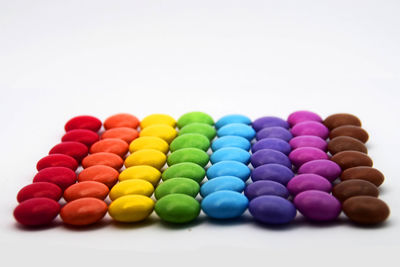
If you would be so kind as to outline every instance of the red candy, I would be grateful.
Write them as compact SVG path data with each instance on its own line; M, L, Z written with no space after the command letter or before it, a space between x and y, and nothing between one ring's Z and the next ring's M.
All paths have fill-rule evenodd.
M21 224L28 226L40 226L50 224L59 213L61 208L58 202L49 198L31 198L21 203L15 208L14 212L14 216L17 221Z
M75 129L77 130L72 130L67 132L62 138L62 142L72 141L75 142L79 142L89 147L93 144L99 140L99 135L94 132L89 130L83 129Z
M65 125L65 131L69 132L68 131L76 129L85 129L90 130L96 132L101 128L102 124L100 120L95 117L91 116L87 116L83 115L85 116L78 116L70 119Z
M70 142L63 142L56 145L50 150L49 154L64 154L73 157L76 161L81 162L81 161L88 153L88 147L83 144L82 143L69 141Z
M53 167L65 167L70 169L74 171L78 168L78 164L76 160L72 157L67 155L61 154L51 154L39 160L36 167L38 171L39 171L46 168Z
M51 168L46 168L38 172L35 176L33 180L34 183L39 182L47 182L52 183L58 186L63 190L64 190L76 182L77 178L75 172L68 168L64 167L49 167Z
M24 187L20 190L17 196L17 200L18 202L22 202L28 199L35 198L49 198L54 200L57 201L61 198L62 194L62 190L58 186L53 183L45 182L37 182L32 184L31 184Z

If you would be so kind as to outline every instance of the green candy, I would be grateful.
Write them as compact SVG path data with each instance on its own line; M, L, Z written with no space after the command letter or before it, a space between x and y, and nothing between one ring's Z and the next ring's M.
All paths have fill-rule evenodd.
M197 218L200 212L200 206L199 202L192 197L184 194L169 194L156 202L155 207L155 211L158 216L163 220L167 222L174 223L187 223Z
M178 119L177 124L178 128L181 128L189 124L194 123L203 123L211 125L214 125L214 121L211 116L203 112L190 112L183 115Z
M216 135L216 130L211 126L207 124L203 123L191 123L191 124L184 126L179 132L179 136L184 135L190 133L196 133L201 134L205 136L210 140L212 140Z
M189 178L199 183L204 179L205 175L205 171L202 167L197 164L189 162L185 162L183 163L179 163L172 166L168 168L163 172L162 176L162 180L165 181L172 178L181 177Z
M168 156L167 161L168 165L171 166L180 163L186 162L190 162L195 163L203 167L205 167L209 161L209 157L207 153L200 149L196 148L185 148L179 150L172 153Z
M192 197L196 197L199 192L200 188L199 184L193 180L192 179L184 178L173 178L159 184L155 191L155 196L157 200L158 200L167 195L172 194L178 193L188 195Z
M177 151L177 150L185 148L197 148L206 151L208 150L210 146L210 142L208 138L201 134L193 133L186 133L188 134L181 135L174 139L170 145L170 148L171 152Z

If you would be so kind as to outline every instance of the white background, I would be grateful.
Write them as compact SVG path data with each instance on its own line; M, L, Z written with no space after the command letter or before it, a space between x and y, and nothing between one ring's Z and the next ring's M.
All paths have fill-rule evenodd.
M400 178L398 174L400 75L400 1L343 1L222 1L214 0L192 1L10 1L0 0L0 82L1 150L0 261L2 266L67 266L88 264L102 266L184 265L229 265L268 266L349 265L394 266L399 264L400 216L399 190ZM201 216L198 221L187 226L173 227L160 223L156 216L141 224L122 227L107 220L99 226L81 230L68 229L60 224L53 228L30 231L21 228L13 221L12 212L17 203L15 197L19 189L30 182L35 173L35 165L62 136L64 123L72 116L89 113L102 119L119 112L129 112L141 118L152 113L167 113L177 118L185 112L196 110L206 111L216 119L233 112L246 114L253 119L267 114L285 118L292 112L299 109L314 110L324 117L336 112L349 112L359 116L370 135L368 149L376 167L386 175L386 181L381 187L381 198L390 205L392 213L388 222L378 228L359 228L348 223L344 216L337 223L319 226L305 222L300 215L292 225L282 228L271 228L258 226L247 215L235 222L218 223Z

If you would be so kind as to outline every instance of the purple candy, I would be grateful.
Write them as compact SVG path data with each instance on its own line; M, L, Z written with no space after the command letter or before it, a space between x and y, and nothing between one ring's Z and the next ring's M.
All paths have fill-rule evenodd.
M304 191L311 190L316 190L323 191L329 193L332 189L332 185L328 180L321 176L316 174L301 174L294 177L288 182L287 187L287 188L292 195L296 195Z
M323 151L317 148L309 147L303 147L293 150L289 155L289 159L291 160L292 164L296 166L297 168L307 162L320 159L329 159L328 155Z
M253 170L251 174L251 178L253 182L259 181L262 180L269 180L277 182L282 184L285 185L294 177L294 174L291 169L279 164L267 164L258 167Z
M287 155L291 152L291 146L285 141L281 139L275 138L266 138L256 142L252 147L252 152L254 153L262 149L271 149L279 151Z
M290 131L282 127L277 126L275 127L271 127L262 129L261 131L257 132L256 137L257 140L261 140L267 138L276 138L281 139L287 142L289 142L292 137L293 139L293 136Z
M288 198L289 194L289 192L285 186L279 183L273 181L267 180L261 180L250 184L247 186L244 192L247 198L250 200L256 197L263 195L274 195L279 196L284 198Z
M301 135L303 136L299 136L292 138L289 142L290 146L291 144L292 149L294 149L302 147L314 147L322 150L325 151L327 150L327 143L325 140L318 136L306 135Z
M270 196L260 196L250 201L249 207L249 211L256 220L263 223L273 225L286 224L292 221L295 217L297 212L295 207L293 203L281 197L269 195Z
M282 127L288 129L289 127L289 123L284 120L280 118L271 116L265 116L267 117L262 117L258 119L257 119L252 123L252 127L257 131L262 130L260 129L276 126Z
M302 122L295 125L291 130L291 132L293 136L312 135L321 137L322 139L326 139L329 135L329 131L327 127L321 123L314 121L305 121L307 122Z
M308 219L314 221L322 222L335 220L339 215L341 211L341 203L335 197L328 193L322 191L314 190L309 190L301 193L297 195L294 199L294 203L297 209Z
M251 163L253 167L257 167L266 164L274 163L283 165L289 168L292 168L292 164L288 157L289 156L287 156L281 152L275 150L269 149L262 149L258 151L251 155Z
M307 173L319 174L318 175L322 176L331 182L338 178L341 173L341 169L339 165L334 162L330 160L314 160L306 163L301 166L298 170L299 175L300 174Z
M295 112L294 112L289 115L287 120L290 125L292 126L305 121L313 121L322 122L322 118L317 114L313 112L309 111L297 111Z

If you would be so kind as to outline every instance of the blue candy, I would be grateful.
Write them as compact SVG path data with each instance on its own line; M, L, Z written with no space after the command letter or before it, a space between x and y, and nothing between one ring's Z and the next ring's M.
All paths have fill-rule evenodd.
M228 190L235 191L241 193L244 189L246 186L244 182L240 179L236 177L232 176L220 176L222 177L217 177L208 181L201 186L200 193L202 197L205 197L210 194L214 192L224 190Z
M229 147L235 147L240 148L246 151L250 149L251 144L246 138L239 136L225 136L214 140L211 146L211 147L213 151L216 151L222 148Z
M226 125L234 123L238 123L250 125L251 124L251 120L247 117L243 115L237 114L230 114L232 115L227 115L221 118L215 123L215 127L218 129Z
M249 178L250 174L250 170L245 164L235 161L222 161L215 164L208 168L207 173L207 178L210 179L221 176L234 176L239 178L245 181Z
M244 137L245 138L250 141L254 138L256 133L254 129L250 126L244 124L238 123L233 123L224 126L217 131L217 135L220 137L225 136L231 136L231 135Z
M231 161L237 161L243 163L247 165L250 161L250 153L242 149L233 147L228 147L226 148L222 148L215 152L210 156L210 160L212 164L218 163L218 162L230 160Z
M201 203L201 208L209 217L219 219L231 219L236 218L240 216L244 213L248 206L248 199L242 194L234 191L222 190L210 194L203 199Z
M251 200L249 206L249 210L253 217L258 221L266 224L277 225L282 224L286 224L290 222L295 218L296 214L296 209L292 202L288 201L288 200L278 196L260 196Z
M258 141L252 146L252 152L254 153L262 149L271 149L279 151L287 155L291 152L292 149L289 143L281 139L277 138L266 138Z

